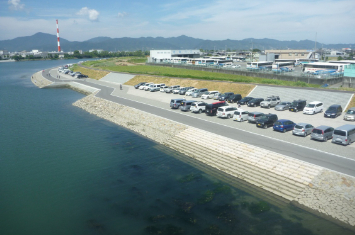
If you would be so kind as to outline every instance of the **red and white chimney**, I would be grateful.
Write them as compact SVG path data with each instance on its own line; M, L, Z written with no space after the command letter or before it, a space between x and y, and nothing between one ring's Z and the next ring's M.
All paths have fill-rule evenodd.
M59 31L58 20L56 20L57 30L57 36L58 48L58 52L61 52L60 44Z

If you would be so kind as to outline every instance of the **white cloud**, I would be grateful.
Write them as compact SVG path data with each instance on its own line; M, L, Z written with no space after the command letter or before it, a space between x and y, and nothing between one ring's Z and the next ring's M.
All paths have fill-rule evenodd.
M22 2L19 0L8 0L9 8L12 10L23 10L25 5L20 3Z
M77 11L77 15L84 16L88 16L91 21L97 21L100 13L94 9L90 9L86 7L83 7L78 13Z
M119 12L117 16L120 18L124 17L128 14L125 12Z

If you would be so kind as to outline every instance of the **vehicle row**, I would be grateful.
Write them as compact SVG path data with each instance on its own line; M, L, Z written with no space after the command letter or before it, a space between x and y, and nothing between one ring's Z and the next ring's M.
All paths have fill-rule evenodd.
M220 101L209 104L203 101L187 100L182 98L178 99L171 99L170 107L174 109L179 109L182 111L190 111L196 113L200 113L205 112L206 115L211 116L216 116L219 118L224 118L228 119L233 118L233 120L241 122L246 121L254 124L259 128L265 128L272 127L274 131L283 132L292 131L293 135L306 137L306 136L310 135L310 139L324 141L331 139L333 143L337 143L345 145L348 145L355 141L355 125L351 125L347 124L337 128L335 128L323 125L316 127L308 123L296 123L288 119L278 119L277 114L270 114L272 113L265 114L261 112L250 112L234 106L229 106L226 101Z
M206 88L182 87L180 85L168 86L164 84L156 84L143 82L135 85L136 89L144 90L153 92L158 91L166 93L178 94L186 96L191 96L192 98L211 99L228 102L229 103L237 103L239 107L243 105L250 107L258 107L270 109L272 106L275 111L283 111L288 110L291 112L297 112L302 111L303 113L312 115L324 112L324 118L335 118L342 115L344 109L338 104L333 104L325 110L323 102L319 101L313 101L307 104L306 100L299 99L291 102L287 101L281 101L280 97L273 95L266 98L257 98L248 96L243 98L240 94L236 94L232 92L221 93L218 91L210 91ZM344 120L349 121L355 121L355 107L349 109L343 117ZM201 112L205 110L201 106L197 112Z
M80 73L82 72L74 72L68 69L63 69L59 68L58 71L58 72L69 75L73 77L80 78L88 78L88 76L83 74Z

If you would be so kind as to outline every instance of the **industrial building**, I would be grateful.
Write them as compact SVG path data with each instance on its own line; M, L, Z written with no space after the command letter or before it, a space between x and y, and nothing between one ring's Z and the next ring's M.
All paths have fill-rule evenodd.
M176 58L199 58L201 54L200 50L150 50L150 57L148 58L148 62L153 62L157 63Z

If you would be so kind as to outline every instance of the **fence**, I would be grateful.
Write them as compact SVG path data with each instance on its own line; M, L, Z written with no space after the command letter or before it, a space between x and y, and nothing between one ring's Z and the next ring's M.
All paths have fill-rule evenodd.
M245 76L272 79L290 81L298 82L297 81L313 84L322 85L326 84L331 85L342 82L344 76L342 73L334 74L325 74L315 75L308 73L304 73L300 71L285 72L281 71L276 73L270 70L256 69L250 69L239 67L240 68L225 67L213 65L195 65L180 63L161 63L148 62L147 65L158 66L162 66L180 68L220 73L233 74Z

